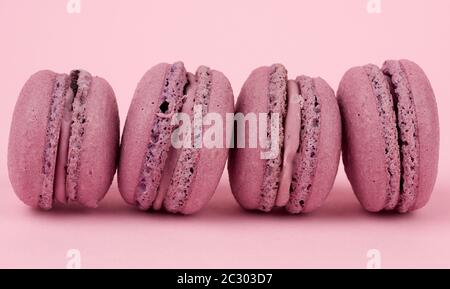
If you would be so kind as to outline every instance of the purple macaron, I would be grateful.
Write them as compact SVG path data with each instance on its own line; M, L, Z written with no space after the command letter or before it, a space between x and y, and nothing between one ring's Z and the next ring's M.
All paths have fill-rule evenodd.
M437 174L439 145L439 126L437 106L434 94L429 81L422 69L416 64L408 60L387 60L381 68L371 64L360 67L355 67L346 72L340 84L337 94L343 121L343 158L346 172L355 193L364 208L369 211L395 210L403 213L421 208L427 203L431 195Z
M228 154L230 136L226 134L226 127L233 125L227 123L226 113L234 113L234 99L230 83L222 73L201 65L194 74L187 72L182 61L172 64L162 63L151 68L143 77L137 87L129 109L122 138L121 153L118 176L119 189L126 202L143 210L165 210L174 213L189 214L197 212L204 207L214 193L223 171ZM202 140L207 134L208 126L200 124L200 128L191 130L188 137L192 140L191 145L175 146L173 140L181 128L176 116L182 114L186 117L181 121L195 126L194 117L205 120L211 115L219 117L223 122L217 123L223 135L218 146L207 146Z
M112 88L103 78L95 77L83 70L74 70L69 74L60 74L45 70L33 74L23 87L16 104L11 125L8 152L8 169L11 182L15 192L25 204L47 210L52 208L57 203L77 202L88 207L96 207L107 191L115 174L119 144L119 120L117 104Z
M337 171L340 155L341 133L341 124L339 110L333 90L323 79L304 76L297 77L296 80L288 80L287 70L280 63L270 66L260 67L253 71L243 86L236 105L236 113L245 116L250 120L253 113L258 120L260 116L268 115L272 118L262 121L258 121L257 128L246 125L244 129L235 128L235 136L237 140L245 140L244 147L236 143L235 148L231 150L228 165L229 176L232 190L237 201L243 208L268 212L277 207L283 207L290 213L294 214L313 211L323 204L333 185ZM259 140L261 126L267 126L267 135L271 145L275 145L276 153L268 157L262 157L262 153L267 150L260 143L255 148L250 145L257 132ZM271 130L274 119L278 124L278 133L273 135Z

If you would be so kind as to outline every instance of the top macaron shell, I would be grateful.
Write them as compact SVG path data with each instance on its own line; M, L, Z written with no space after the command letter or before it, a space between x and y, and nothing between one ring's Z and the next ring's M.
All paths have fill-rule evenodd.
M383 132L372 87L367 75L363 67L355 67L347 71L342 79L337 93L344 124L343 153L343 159L346 173L357 197L365 209L372 212L377 212L385 209L388 198L386 190L390 178L386 172L385 149L385 143L383 137ZM412 95L416 113L418 132L417 139L419 146L419 173L416 185L418 189L415 203L410 210L418 209L424 206L430 197L437 173L439 134L439 129L437 107L434 95L429 81L421 68L416 64L407 60L400 60L399 62L405 73Z
M85 129L84 138L81 151L77 190L78 196L78 202L88 207L97 207L99 201L103 199L112 182L117 167L119 151L120 128L118 108L115 96L112 88L107 81L100 77L93 77L86 106L86 121L87 125Z
M18 197L26 204L33 207L38 207L44 179L44 152L47 140L46 138L49 113L55 80L58 74L45 70L33 74L23 87L15 107L11 127L8 150L8 167L11 183ZM77 185L77 200L80 204L90 207L96 207L98 202L104 197L112 181L115 172L119 140L119 122L118 109L113 90L106 81L95 76L92 80L89 94L86 101L86 115L83 142L80 149Z
M337 171L340 155L341 130L339 109L332 89L322 78L315 78L311 80L314 85L316 94L321 104L320 119L321 123L317 151L317 165L309 192L308 199L301 210L303 212L311 212L322 205L332 188ZM236 148L231 150L228 165L228 169L232 191L239 204L244 208L252 210L259 209L261 197L260 193L264 177L264 172L267 161L261 158L262 149L259 145L255 148L248 148L249 129L246 125L244 135L238 136L246 140L245 148ZM252 72L244 84L236 104L236 113L242 113L246 115L250 113L267 113L268 107L268 86L270 67L259 67ZM298 162L294 171L300 168ZM287 205L286 210L291 211ZM296 85L299 85L299 78Z
M405 72L413 97L418 124L419 162L419 175L418 194L413 210L419 209L425 206L431 196L437 176L438 169L439 153L440 134L438 112L436 98L429 80L423 70L414 62L407 60L400 60L400 64Z
M311 212L317 209L324 203L330 192L333 186L338 169L341 151L341 121L339 109L335 95L333 90L326 81L319 77L313 79L314 86L316 90L316 94L319 99L321 109L320 114L321 120L319 137L317 151L317 163L308 200L305 204L303 211L305 213Z
M121 156L118 174L119 189L123 198L128 204L136 205L136 191L142 169L142 165L150 138L151 130L160 109L159 98L164 85L166 74L172 65L165 63L161 63L148 70L138 84L129 109L121 143ZM197 212L207 203L214 193L220 179L228 154L227 143L231 140L226 138L226 131L225 114L234 112L232 88L228 80L220 71L210 70L211 76L211 91L209 97L208 113L219 113L224 121L223 148L211 148L201 147L199 160L196 166L196 171L190 186L190 193L183 207L175 210L168 209L174 213L191 214ZM172 175L182 149L176 149L171 146L162 173L160 184L165 190L170 186ZM189 108L193 106L193 99L188 96L183 105L182 112L191 113ZM163 204L166 209L173 207L167 197L163 195L163 200L158 201ZM194 93L195 87L193 87L190 94ZM207 129L203 126L203 132Z

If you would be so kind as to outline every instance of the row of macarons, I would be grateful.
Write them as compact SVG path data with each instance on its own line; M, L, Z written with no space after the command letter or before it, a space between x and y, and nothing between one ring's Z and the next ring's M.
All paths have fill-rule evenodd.
M109 189L117 169L119 190L125 202L144 210L163 210L174 213L191 214L201 210L213 196L228 160L229 180L234 197L243 208L268 212L281 206L291 214L314 211L324 203L334 184L342 150L345 172L360 203L367 210L373 212L392 210L404 213L423 207L429 200L437 176L439 141L439 125L436 100L428 78L418 65L408 60L388 60L380 67L372 64L350 68L344 75L336 94L324 79L305 76L290 78L284 65L276 64L255 69L245 82L235 105L232 87L224 74L202 65L193 73L187 72L182 62L159 64L148 70L139 82L129 108L121 140L118 109L113 90L107 81L82 70L73 70L69 74L40 71L32 75L22 89L16 104L10 130L8 153L8 172L15 194L27 205L47 210L57 205L75 202L87 207L97 207ZM202 114L214 113L223 117L230 113L262 113L276 118L280 128L274 132L268 122L265 132L269 138L276 132L276 154L268 159L260 157L265 148L259 147L176 147L172 146L172 135L179 125L171 119L175 113L184 112L192 121L196 105ZM249 127L235 131L234 139L249 140ZM225 136L222 142L230 142L229 136ZM195 132L189 132L190 137L196 138Z

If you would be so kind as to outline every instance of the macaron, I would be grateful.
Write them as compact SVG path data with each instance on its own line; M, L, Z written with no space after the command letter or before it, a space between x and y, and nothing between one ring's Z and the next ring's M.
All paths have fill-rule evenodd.
M43 70L32 75L22 89L15 106L10 130L8 152L8 170L11 183L16 194L25 204L46 210L50 209L57 203L65 204L75 202L87 207L97 207L99 201L103 198L111 184L116 168L119 144L119 122L118 109L113 89L103 78L95 77L83 70L74 70L67 74Z
M164 210L171 213L192 214L202 209L213 195L220 179L228 156L228 149L232 134L226 134L227 127L232 127L232 118L227 119L226 114L234 112L234 100L231 86L227 78L220 72L201 65L194 74L187 72L182 61L171 64L161 63L148 70L138 84L128 112L121 143L121 155L118 172L118 183L121 194L126 202L143 210ZM208 121L212 116L220 119L214 124L216 131L216 144L212 145L204 141L209 134L212 124ZM177 142L178 135L183 135L182 140Z
M287 212L294 214L310 212L321 206L327 197L333 185L339 163L341 143L341 123L338 105L332 88L321 78L301 76L289 81L286 68L281 63L255 69L244 83L236 104L236 114L241 114L250 120L252 115L258 120L257 125L252 127L248 123L243 130L235 124L235 147L231 150L228 165L229 178L233 194L240 205L246 209L268 212L277 207L284 207ZM250 144L258 133L258 140L265 135L267 130L268 145L262 141L255 147ZM261 122L260 116L270 116ZM269 150L276 153L263 154Z
M352 68L346 72L340 83L337 95L343 122L343 159L346 173L356 195L363 207L370 212L394 210L403 213L422 208L430 198L437 175L439 146L439 125L437 105L431 85L423 70L414 62L407 60L387 60L381 68L372 64Z

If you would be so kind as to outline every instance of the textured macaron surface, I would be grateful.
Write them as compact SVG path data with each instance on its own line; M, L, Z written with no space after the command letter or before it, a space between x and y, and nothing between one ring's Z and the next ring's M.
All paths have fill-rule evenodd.
M26 83L19 96L15 109L11 126L8 154L8 165L11 182L17 195L28 205L45 209L50 209L57 202L64 203L68 200L77 201L86 206L95 207L108 189L115 171L119 135L119 124L117 106L113 92L109 86L109 102L104 105L110 113L100 115L107 118L107 123L100 122L96 124L90 124L94 119L90 116L105 109L93 106L92 111L86 112L90 99L104 98L94 93L90 93L92 77L87 71L75 70L69 74L58 74L48 71L41 71L33 75ZM90 191L79 198L79 189L85 182L80 176L83 172L81 165L86 154L93 149L84 141L85 135L91 134L93 125L101 125L103 133L109 143L97 156L102 160L101 155L107 154L106 158L110 159L107 171L89 169L92 178L99 179L105 178L109 180L105 183L99 182L101 194L97 194L97 188L90 186ZM93 138L100 138L96 133Z
M394 100L391 94L389 80L376 65L369 65L364 66L364 68L372 87L376 102L376 105L381 124L382 133L385 145L385 159L387 176L389 177L386 189L386 209L392 209L397 205L399 197L400 181L400 156L398 139L397 118L394 111Z
M70 88L72 91L74 96L72 104L71 115L71 124L66 167L67 174L66 177L66 195L69 200L73 201L77 201L77 190L80 162L80 153L82 148L86 126L86 105L90 87L92 80L92 76L84 71L76 70L71 73L71 83Z
M302 106L301 107L301 122L299 147L295 158L296 168L292 176L289 201L286 206L286 210L291 213L310 212L320 207L324 202L332 188L338 168L340 154L341 124L339 110L334 92L328 84L322 78L313 78L306 76L301 76L296 79L299 89Z
M51 105L55 81L57 74L47 70L34 73L25 84L20 93L14 109L9 138L8 153L8 170L10 180L16 194L25 204L35 207L49 207L49 204L45 204L48 200L42 201L42 195L44 190L48 190L48 182L51 181L51 169L54 165L50 159L54 155L53 148L44 153L49 143L49 137L54 143L55 130L52 125L47 133L48 126L49 112L52 114ZM55 118L60 114L54 111L52 117ZM48 160L52 163L47 165ZM47 195L43 197L48 199Z
M419 158L419 148L417 118L416 110L410 86L405 72L402 67L400 62L396 61L387 61L383 67L383 71L390 79L392 87L392 93L395 100L397 113L397 123L399 134L399 138L398 142L400 145L402 160L401 190L400 199L398 203L398 211L405 212L411 209L417 197Z
M223 172L228 156L228 149L231 142L232 134L231 135L233 119L228 117L234 113L234 98L232 88L230 82L224 74L214 69L210 69L211 81L211 86L208 104L208 114L204 119L205 124L202 129L202 134L205 139L199 155L196 167L196 172L190 186L190 193L183 207L179 208L179 212L186 214L194 213L200 210L211 198L216 190ZM213 121L208 121L208 116L212 116L221 117ZM213 140L209 146L208 140ZM224 121L217 121L221 119ZM214 126L216 128L211 130Z
M305 125L305 129L308 125L312 125L312 131L318 130L317 137L313 136L313 143L317 143L317 147L308 149L304 152L310 153L309 158L310 164L314 166L311 170L313 176L311 179L310 188L307 187L307 192L302 212L307 213L315 210L323 205L333 186L337 172L341 153L341 119L339 109L334 91L326 81L319 77L314 77L311 81L313 89L312 91L315 96L314 101L310 101L311 106L307 108L313 112L311 119L306 120ZM308 143L308 140L300 139L301 142ZM319 126L316 126L319 117ZM299 78L296 79L300 83ZM312 154L313 150L316 153ZM306 155L304 158L308 159Z
M202 141L201 138L201 130L191 130L191 135L192 147L182 148L182 149L178 157L177 163L173 173L165 202L165 207L168 211L176 213L185 206L185 203L191 194L192 184L197 172L197 166L200 155L200 150L195 145ZM196 84L193 100L193 106L191 107L190 116L192 122L198 116L194 115L194 107L197 106L201 109L201 117L205 116L208 111L209 98L211 93L212 76L209 67L202 66L197 70L195 78Z
M369 211L394 210L406 212L422 207L429 199L437 172L439 129L435 98L427 77L417 65L407 60L394 61L390 60L385 62L381 70L373 64L350 69L342 79L338 93L346 135L344 139L344 163L347 175L358 198L364 207ZM421 149L422 143L427 149ZM421 172L427 169L427 173Z
M169 67L166 73L163 87L158 100L159 110L156 114L156 117L152 126L150 138L142 166L139 183L135 192L135 197L139 207L145 210L149 209L156 197L158 188L160 183L164 167L171 144L171 136L174 126L171 122L172 115L180 110L182 105L183 94L184 88L187 82L187 78L185 69L183 63L175 63Z
M91 82L88 95L86 99L84 115L84 125L81 130L82 140L78 166L78 181L76 187L77 202L88 207L97 207L99 201L103 199L111 184L115 174L117 166L119 153L119 146L120 122L119 118L118 107L113 89L106 80L97 76L93 76Z

